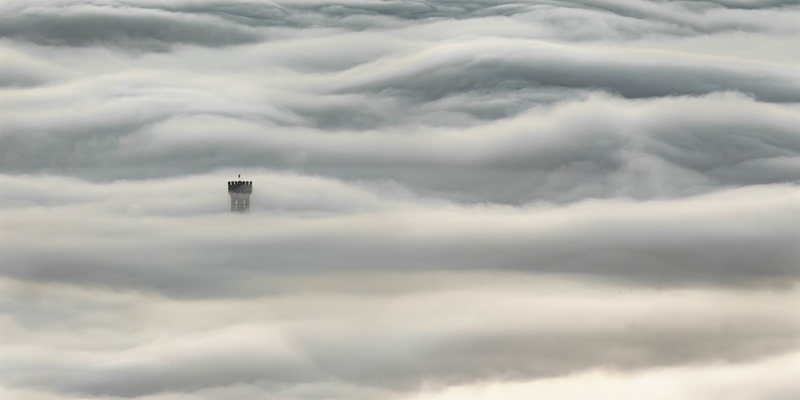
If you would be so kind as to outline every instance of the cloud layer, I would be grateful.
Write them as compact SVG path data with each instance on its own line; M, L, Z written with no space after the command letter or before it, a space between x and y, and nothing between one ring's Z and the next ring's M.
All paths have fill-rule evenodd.
M783 399L799 397L800 140L800 50L797 1L708 0L703 2L626 0L460 1L194 1L103 0L88 2L3 0L0 30L0 188L2 244L0 255L1 397L19 399L351 399L680 398ZM249 214L230 214L223 183L239 175L255 182Z

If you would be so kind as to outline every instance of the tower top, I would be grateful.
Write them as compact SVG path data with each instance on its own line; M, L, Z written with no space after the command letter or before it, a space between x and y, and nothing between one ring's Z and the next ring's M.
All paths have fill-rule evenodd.
M238 180L236 181L228 181L228 193L252 193L252 181L244 181Z

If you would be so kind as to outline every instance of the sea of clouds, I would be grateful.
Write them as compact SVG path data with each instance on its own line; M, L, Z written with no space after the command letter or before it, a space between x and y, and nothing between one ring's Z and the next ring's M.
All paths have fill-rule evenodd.
M786 400L800 397L800 9L796 0L469 0L385 1L373 0L176 0L1 0L0 5L0 394L3 399L279 400L678 399ZM239 176L255 183L248 214L230 213L226 182Z

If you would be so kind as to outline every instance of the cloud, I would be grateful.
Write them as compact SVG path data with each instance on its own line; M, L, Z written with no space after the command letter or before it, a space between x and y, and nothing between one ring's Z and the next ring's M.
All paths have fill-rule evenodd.
M455 131L451 128L416 127L411 133L399 126L377 131L322 131L312 128L267 125L248 118L249 111L208 96L207 106L198 94L177 90L169 94L162 92L156 101L147 93L122 97L111 102L86 104L86 115L74 114L59 127L58 117L39 123L27 112L18 115L10 109L5 120L6 131L17 132L36 129L29 124L50 124L34 141L27 139L31 134L4 134L7 152L3 163L6 170L63 171L105 179L132 176L158 176L194 172L234 165L244 168L269 167L324 175L341 179L391 179L419 193L471 201L493 201L517 204L538 200L573 201L588 197L630 196L640 198L694 194L728 186L793 182L797 175L796 113L791 107L761 103L745 97L727 94L693 98L669 98L646 101L630 101L602 95L531 111L516 116ZM228 114L216 116L190 114L184 117L168 117L168 110L187 107L180 102L193 97L192 107L200 107ZM116 134L88 124L98 106L108 110L109 121L102 122L120 132ZM132 113L149 110L163 122L138 115L145 127L125 126ZM276 118L293 119L284 107L274 107ZM124 113L122 119L112 117L118 111ZM36 154L49 154L43 161Z
M387 399L391 400L610 397L777 399L797 397L798 310L800 131L797 2L732 0L693 2L591 0L504 1L220 0L100 0L85 2L3 0L0 27L0 324L2 332L1 398L190 400L223 399ZM255 183L249 214L230 213L225 183L238 175Z
M307 384L336 389L334 382L349 382L352 386L342 394L382 390L396 398L423 385L438 386L485 379L524 380L586 372L601 364L604 370L638 374L657 368L727 362L753 364L765 354L776 356L796 350L796 289L753 291L702 289L655 290L595 283L556 276L502 275L487 272L463 274L398 273L374 271L364 274L302 276L273 282L289 290L275 295L257 298L186 302L129 292L84 291L74 286L55 286L4 279L4 288L23 301L8 304L4 336L8 344L35 341L35 346L18 346L3 355L6 361L18 365L23 359L48 368L18 368L3 379L11 387L44 387L53 391L87 395L128 397L170 393L190 393L235 385L253 386L263 395L279 395ZM134 328L126 339L107 329L123 322ZM78 306L85 310L79 316L58 311ZM61 335L61 331L77 328L81 335ZM50 303L46 298L61 298L60 306ZM55 351L58 357L45 356Z
M615 374L604 371L594 371L569 377L527 382L499 382L450 388L439 392L433 391L419 395L413 400L480 399L526 399L531 395L542 396L551 399L569 399L586 396L612 397L622 399L635 399L643 396L656 399L704 399L723 394L730 399L780 399L796 397L800 393L796 384L796 373L797 353L772 358L746 365L724 366L719 365L691 367L687 369L663 369L645 372L631 376Z
M795 210L798 199L794 185L732 190L682 199L641 202L628 200L586 201L564 207L535 203L526 207L468 206L421 200L399 187L355 187L339 182L288 176L254 175L257 182L252 214L247 218L227 214L227 199L219 184L223 176L194 178L190 181L120 183L107 186L40 177L3 179L5 213L3 226L16 232L6 240L4 276L33 281L93 284L102 287L137 288L173 296L205 297L247 292L249 283L268 280L272 274L356 271L384 268L415 271L431 269L462 270L487 269L588 274L614 279L634 279L650 284L691 283L736 284L739 280L766 283L792 280L799 260L796 249L798 219ZM47 193L51 191L74 194L66 199ZM224 262L232 258L238 261L231 266ZM300 185L288 181L306 181Z
M55 2L48 4L44 2L29 3L5 2L3 36L23 41L56 46L83 46L106 45L146 50L165 51L173 44L195 44L215 47L253 42L261 38L256 32L208 16L171 13L156 9L128 6L123 3L103 2L95 4L78 4Z
M791 0L768 0L764 1L742 0L713 0L712 3L722 5L731 8L753 9L777 7L790 7L795 5Z
M281 2L263 1L222 2L214 1L188 1L172 2L168 5L150 1L103 1L81 4L57 1L39 1L33 2L5 1L3 37L51 46L86 46L99 45L138 51L169 51L176 45L194 45L216 47L243 44L283 37L291 30L324 28L351 31L415 28L429 26L458 28L450 21L466 21L461 26L475 26L470 20L486 24L509 23L525 31L572 39L591 40L601 34L609 38L641 37L660 33L683 36L741 31L753 32L794 30L794 20L783 10L794 3L782 1L752 3L742 2L709 2L691 7L684 4L640 1L593 0L578 2L568 1L534 2L474 1L455 4L437 1L402 2L396 1L369 2L363 1L330 2L326 1ZM532 22L539 27L532 30L524 25Z
M74 77L73 72L47 62L44 60L33 57L0 41L0 49L2 52L3 70L0 76L0 87L6 88L27 87L33 87L59 81L64 81Z
M534 42L484 41L470 41L435 48L397 60L381 62L379 66L366 66L349 71L343 77L340 91L406 91L425 100L447 97L451 92L495 91L510 91L533 87L591 88L608 90L629 98L640 98L682 95L700 95L720 91L739 91L770 102L797 102L798 80L787 71L777 76L765 71L756 73L751 66L742 68L731 62L723 66L710 60L680 60L680 54L631 53L618 55L609 49L595 49L584 51Z

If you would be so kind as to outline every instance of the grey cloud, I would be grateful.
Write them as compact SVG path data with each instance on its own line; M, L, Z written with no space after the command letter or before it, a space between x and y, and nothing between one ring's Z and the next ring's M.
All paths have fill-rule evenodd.
M593 20L607 18L614 20L608 26L622 36L637 36L653 29L653 24L664 23L671 25L665 32L680 35L734 31L760 31L772 29L776 18L783 18L784 14L774 13L769 7L786 3L776 2L757 6L739 2L719 2L735 10L722 13L715 9L697 10L679 2L652 3L643 1L629 2L602 1L578 2L459 2L439 1L399 2L290 2L278 3L261 1L229 2L208 1L196 2L177 2L166 5L148 1L98 2L88 5L41 1L33 3L6 2L2 36L52 46L85 46L100 45L149 51L169 51L173 44L189 44L216 47L250 43L284 35L273 29L290 29L334 27L350 30L397 28L403 23L427 24L447 20L464 20L499 17L525 20L530 18L559 32L560 36L575 37L574 33L549 19L540 19L535 15L566 12L559 19ZM647 22L645 26L624 28L631 19ZM785 20L780 26L791 26L791 21ZM747 15L736 9L750 8ZM765 13L753 19L755 12ZM696 15L699 10L706 15Z
M626 1L602 0L584 0L576 3L591 9L595 8L610 12L618 15L651 21L661 21L678 26L685 27L696 32L708 33L716 31L735 30L758 30L760 23L753 23L753 19L744 18L744 14L733 15L729 14L718 15L714 9L696 9L680 7L687 3L675 2Z
M335 83L342 92L361 91L388 92L397 91L425 102L457 93L482 92L511 92L532 87L592 88L611 91L628 98L639 98L681 95L700 95L721 91L737 91L751 95L762 101L779 102L797 102L799 88L797 78L789 74L766 71L758 72L745 66L710 64L700 60L654 62L655 54L603 54L598 50L582 52L533 43L508 43L478 41L444 46L390 61L381 61L375 68L376 74L369 65L346 72L341 83Z
M566 105L585 98L599 88L633 98L681 95L697 108L686 112L703 114L699 107L718 107L720 101L698 102L690 96L722 91L738 91L751 94L756 101L728 100L753 110L730 110L757 116L763 101L797 102L797 80L779 66L736 61L721 65L715 59L698 57L646 59L655 53L640 51L619 51L625 61L618 61L592 46L579 49L526 41L475 40L410 51L412 44L394 41L383 50L374 44L361 51L348 51L337 64L347 69L339 72L320 72L316 68L337 53L324 53L318 58L310 41L297 43L302 50L291 49L291 44L257 47L272 59L291 65L315 65L311 71L289 73L286 79L268 79L246 67L241 74L253 83L247 86L216 75L235 67L240 59L246 65L268 61L248 55L251 49L238 49L230 61L202 61L213 53L185 51L188 65L202 65L195 74L181 73L184 64L165 57L138 58L142 70L128 70L131 58L91 52L85 56L100 57L111 66L103 78L85 79L34 90L6 90L3 124L3 169L12 172L56 172L99 179L148 177L200 172L233 165L295 170L350 179L394 179L419 191L467 201L524 202L536 197L531 193L557 179L573 192L545 190L537 198L573 200L586 196L626 195L640 197L659 195L659 191L640 185L621 191L615 186L631 169L656 167L668 172L686 194L721 185L782 182L793 179L796 147L782 137L797 126L774 128L765 123L747 127L766 139L752 142L759 150L747 151L744 144L734 144L742 155L714 155L700 165L670 145L673 136L710 142L699 145L714 154L723 140L749 139L741 127L731 126L732 133L713 136L704 131L720 132L723 126L689 126L667 133L664 127L645 128L643 134L665 144L640 145L605 129L636 130L641 127L619 125L612 120L631 121L624 115L576 129L605 139L606 144L596 148L582 143L582 135L569 134L576 142L559 151L571 155L554 164L541 161L553 158L540 152L499 153L471 162L453 162L424 149L416 138L428 131L435 137L446 128L490 132L496 129L495 122L525 115L527 111L559 103ZM222 132L251 132L227 141L209 142L199 136L183 147L146 145L153 132L168 131L167 136L201 130L210 120ZM368 136L359 144L354 134L387 128L416 133L393 155ZM335 147L350 146L358 150L341 152L308 145L290 138L307 134ZM570 175L604 183L590 190L572 184ZM333 46L358 46L365 38L356 36L328 42ZM270 75L288 73L279 66L268 64ZM12 71L26 67L3 59ZM75 65L67 54L55 56ZM361 63L371 57L381 57L381 61ZM537 54L523 55L531 45ZM403 168L398 168L396 159L404 159ZM53 102L65 104L53 110ZM377 143L374 156L368 153Z
M351 180L391 179L419 193L470 202L491 201L519 204L537 200L567 202L589 197L631 196L641 198L695 194L725 186L793 182L797 174L796 116L789 107L764 104L736 95L719 95L700 98L676 98L642 102L597 96L454 132L439 128L415 128L406 134L400 127L380 135L373 132L323 132L312 129L264 126L232 117L196 116L170 119L138 131L135 125L118 136L92 129L67 135L44 135L53 139L30 141L27 135L4 134L5 149L16 149L4 157L4 169L14 171L33 169L64 172L104 179L128 176L165 176L233 165L243 168L272 168L300 171ZM169 119L166 108L149 108ZM116 101L103 107L123 107L127 102ZM35 154L49 154L49 160L41 161ZM109 123L120 129L125 126L112 119ZM214 110L215 100L201 108ZM234 107L230 112L250 118ZM224 138L215 136L217 132L231 132ZM5 119L6 130L15 122ZM168 95L160 100L171 106ZM177 92L176 101L187 95Z
M262 38L255 31L208 17L184 15L115 4L84 5L61 3L51 7L31 5L27 7L16 4L7 5L4 11L2 35L4 37L46 45L67 46L87 46L104 45L128 47L136 49L161 51L168 50L170 45L178 43L212 46L222 46L253 42Z
M753 9L780 7L794 8L798 5L795 1L789 0L765 0L761 1L757 0L706 0L706 2L725 6L730 8Z
M8 42L0 40L0 51L2 51L2 57L3 67L0 76L0 87L7 88L32 87L67 80L74 77L74 72L52 64L44 60L29 56L25 52L8 45Z

